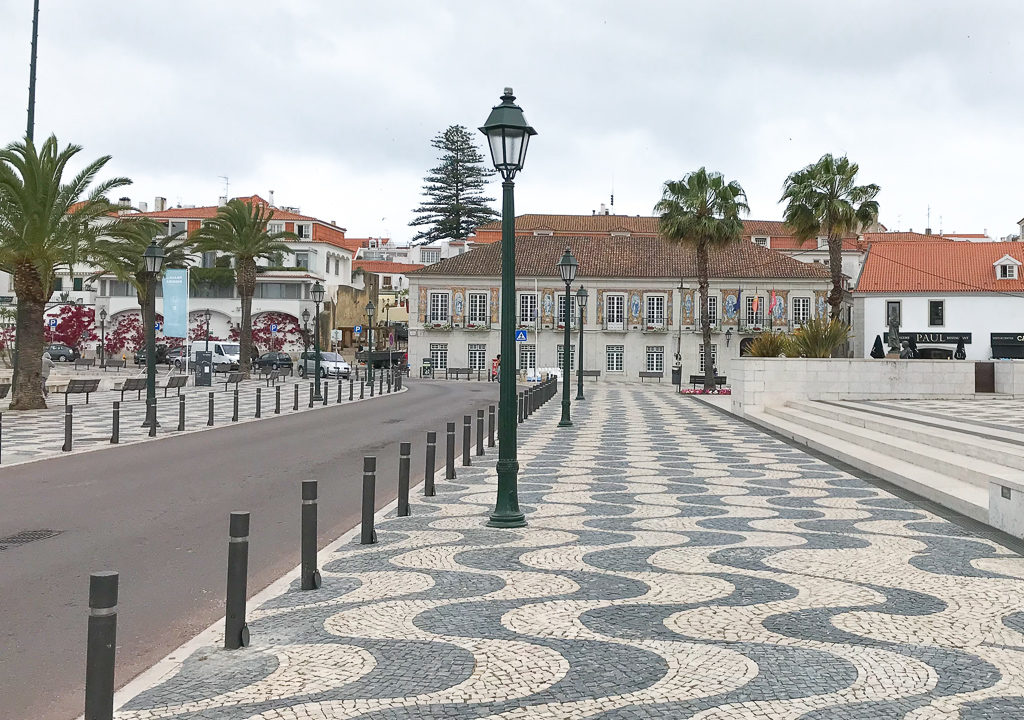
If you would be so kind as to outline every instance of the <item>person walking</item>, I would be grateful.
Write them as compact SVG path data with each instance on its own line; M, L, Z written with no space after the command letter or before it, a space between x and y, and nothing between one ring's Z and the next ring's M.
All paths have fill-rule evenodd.
M42 357L41 369L42 389L44 397L48 396L47 383L50 372L55 366L55 364L52 360L49 352L45 352Z
M492 375L492 380L496 381L500 381L500 359L501 357L499 353L492 361L491 373Z

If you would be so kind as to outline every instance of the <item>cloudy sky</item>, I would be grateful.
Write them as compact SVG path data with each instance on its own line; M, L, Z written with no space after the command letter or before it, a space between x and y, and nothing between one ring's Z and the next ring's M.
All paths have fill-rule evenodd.
M861 180L881 184L881 220L891 228L923 230L929 204L933 229L1008 235L1024 212L1020 166L1024 142L1023 3L1016 0L795 1L520 0L515 3L466 1L230 0L42 0L36 132L83 145L87 156L112 155L111 172L130 176L133 202L164 195L173 204L214 204L229 177L231 196L276 191L275 201L343 225L351 236L385 235L408 240L424 174L436 161L430 138L451 124L479 127L506 85L512 85L530 123L539 131L517 184L518 213L591 213L614 192L617 214L650 214L663 182L705 164L744 185L754 218L779 219L779 190L786 175L828 153L847 154L861 166ZM10 142L24 135L32 0L0 0L0 141Z

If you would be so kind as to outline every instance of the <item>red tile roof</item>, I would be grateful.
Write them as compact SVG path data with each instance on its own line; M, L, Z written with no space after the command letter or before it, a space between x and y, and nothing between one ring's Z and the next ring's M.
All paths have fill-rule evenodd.
M391 261L369 260L355 260L353 263L353 269L360 269L369 272L379 274L407 274L422 269L426 265L413 263L400 263Z
M658 237L566 237L527 236L516 239L516 276L558 276L557 263L568 244L579 262L578 277L641 278L692 278L696 276L696 258L694 249L672 244ZM712 251L710 258L710 275L715 278L765 279L786 278L803 278L828 281L830 270L822 265L803 263L771 250L759 247L749 242L738 241ZM418 271L417 275L495 276L500 274L501 246L500 242L477 246L466 253L441 260Z
M904 232L891 231L893 232L869 233L863 233L863 241L867 243L884 242L925 242L950 241L949 237L941 235L919 233L910 231Z
M932 242L876 243L871 246L858 282L856 292L910 293L915 292L1024 292L1024 278L1019 268L1017 279L997 279L994 264L1006 255L1024 263L1024 243L992 242L988 243L937 241Z

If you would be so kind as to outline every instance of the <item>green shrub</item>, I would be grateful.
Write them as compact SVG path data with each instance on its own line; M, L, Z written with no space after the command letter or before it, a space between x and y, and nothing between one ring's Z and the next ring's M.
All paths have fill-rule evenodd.
M784 332L764 331L753 340L743 354L747 356L760 357L792 356L792 341Z
M846 342L850 334L850 326L838 320L831 320L826 317L817 317L808 321L793 332L790 341L795 355L810 358L826 358L831 357L834 350Z

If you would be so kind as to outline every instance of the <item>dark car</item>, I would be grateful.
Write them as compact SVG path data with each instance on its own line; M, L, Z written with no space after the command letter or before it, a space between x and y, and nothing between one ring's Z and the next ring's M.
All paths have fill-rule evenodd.
M80 354L78 350L70 347L62 343L51 343L45 347L44 352L49 353L52 361L57 362L72 362L80 358Z
M156 347L156 360L157 364L168 363L168 347L164 344L158 344ZM146 363L146 350L144 347L137 350L134 355L134 361L136 365L142 365Z
M293 366L292 358L286 353L282 352L267 352L257 358L253 364L255 368L260 369L274 370L281 369L291 371Z

